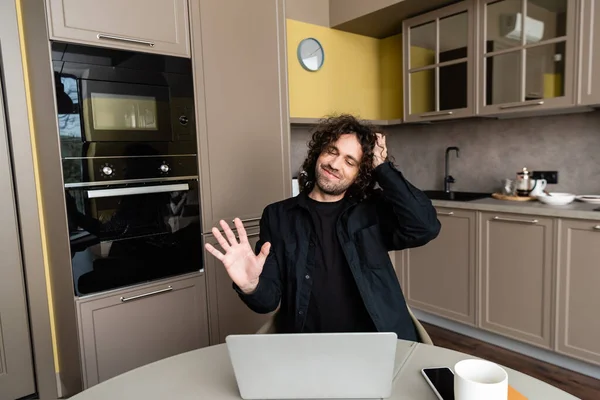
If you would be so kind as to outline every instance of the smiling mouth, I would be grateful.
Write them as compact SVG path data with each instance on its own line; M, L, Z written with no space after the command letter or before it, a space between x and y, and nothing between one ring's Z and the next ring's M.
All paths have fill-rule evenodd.
M324 167L321 167L323 171L325 171L326 174L336 179L339 179L339 177Z

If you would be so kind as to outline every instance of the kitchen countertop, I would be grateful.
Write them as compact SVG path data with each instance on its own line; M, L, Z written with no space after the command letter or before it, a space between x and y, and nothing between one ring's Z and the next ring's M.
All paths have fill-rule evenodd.
M555 206L547 205L536 200L523 202L517 201L499 200L492 198L477 199L479 200L465 201L437 200L432 200L433 205L437 207L472 210L498 212L556 217L578 219L595 220L600 221L600 211L592 211L596 208L600 207L600 205L585 203L576 200L568 205L562 206Z

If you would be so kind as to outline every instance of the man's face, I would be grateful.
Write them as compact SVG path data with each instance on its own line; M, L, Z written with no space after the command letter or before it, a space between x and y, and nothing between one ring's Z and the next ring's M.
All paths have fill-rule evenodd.
M316 180L316 184L322 192L328 195L342 195L352 185L358 176L360 163L363 155L361 146L355 134L342 134L338 140L327 147L321 154L317 160L315 170Z

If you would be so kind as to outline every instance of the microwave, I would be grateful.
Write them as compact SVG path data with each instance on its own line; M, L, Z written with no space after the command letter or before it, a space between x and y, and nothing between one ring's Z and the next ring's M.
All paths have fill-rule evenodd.
M194 111L193 77L191 60L186 58L52 42L52 55L62 157L83 157L94 156L87 153L90 147L99 148L113 156L131 156L131 154L121 154L130 143L141 143L154 147L164 155L196 154L196 133Z

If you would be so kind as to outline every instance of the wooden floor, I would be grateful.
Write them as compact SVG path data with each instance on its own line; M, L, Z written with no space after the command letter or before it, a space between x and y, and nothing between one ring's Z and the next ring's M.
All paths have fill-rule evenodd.
M436 346L444 347L489 360L521 372L559 388L583 400L600 400L600 380L573 372L496 346L431 325L422 323Z

